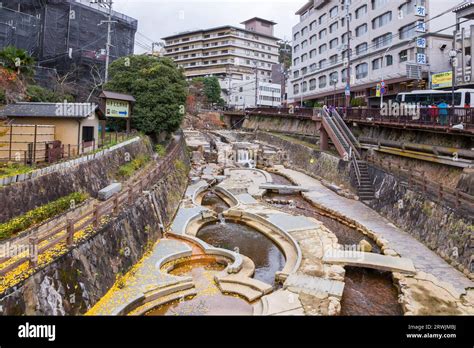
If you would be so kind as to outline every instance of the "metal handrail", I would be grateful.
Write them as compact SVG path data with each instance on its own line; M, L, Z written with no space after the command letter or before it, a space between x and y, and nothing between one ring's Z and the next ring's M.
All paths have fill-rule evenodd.
M337 122L343 129L346 134L350 139L354 145L358 148L360 148L361 147L359 142L358 140L350 130L349 128L344 121L337 110L333 110L333 115Z
M352 165L354 166L354 170L356 175L357 183L358 181L358 186L362 185L361 184L361 175L359 166L357 157L356 156L353 152L352 155Z

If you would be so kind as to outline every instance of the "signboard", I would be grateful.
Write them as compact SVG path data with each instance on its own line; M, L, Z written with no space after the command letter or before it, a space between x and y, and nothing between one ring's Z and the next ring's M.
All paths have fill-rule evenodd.
M381 85L379 84L377 84L376 89L376 97L380 97L381 95Z
M426 48L426 38L417 38L416 41L416 47L419 48Z
M127 101L118 100L112 99L107 99L106 102L106 117L125 118L129 118L130 116L130 103Z
M444 72L432 75L432 88L434 89L447 88L452 87L452 72L450 71L448 72Z
M425 6L417 5L415 11L416 16L423 17L427 16L426 15L426 10Z
M422 21L418 21L417 23L416 21L415 31L418 32L425 33L426 31L426 23Z
M345 88L345 94L346 96L350 96L351 94L350 88L351 87L347 86Z
M426 56L425 54L421 53L417 53L417 63L420 64L425 65L427 63Z

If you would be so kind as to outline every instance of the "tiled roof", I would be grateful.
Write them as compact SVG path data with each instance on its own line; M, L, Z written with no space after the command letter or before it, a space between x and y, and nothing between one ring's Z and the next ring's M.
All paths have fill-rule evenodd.
M89 103L17 103L8 105L2 110L0 112L0 116L9 117L46 117L69 118L87 118L97 109L97 105Z
M110 99L124 100L127 101L134 102L136 101L134 97L130 95L114 92L107 91L103 91L100 96L100 97L104 97Z

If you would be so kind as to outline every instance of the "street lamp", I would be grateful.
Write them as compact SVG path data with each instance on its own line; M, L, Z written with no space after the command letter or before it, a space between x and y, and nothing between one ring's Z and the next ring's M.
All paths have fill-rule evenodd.
M331 81L334 87L334 93L333 97L334 101L334 105L332 106L336 107L336 91L338 79L336 76L333 76Z
M457 65L457 60L456 58L458 53L457 50L453 49L452 48L449 52L449 55L452 68L452 107L454 107L455 101L455 81L456 83L455 74L455 69Z

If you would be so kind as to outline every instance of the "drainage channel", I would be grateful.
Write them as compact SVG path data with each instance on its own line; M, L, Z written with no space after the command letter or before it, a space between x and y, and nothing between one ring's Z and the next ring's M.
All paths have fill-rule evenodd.
M393 284L391 273L368 269L349 267L345 267L346 270L344 291L341 303L341 315L351 316L364 315L404 315L398 300L398 292ZM347 226L338 221L318 213L317 209L298 194L285 195L281 194L268 193L264 198L274 206L278 208L283 208L298 214L314 218L320 221L337 236L340 244L351 246L357 245L363 240L369 242L372 247L372 252L377 253L381 253L380 249L373 240L369 238L355 229ZM288 179L280 175L272 174L273 182L277 184L286 185L293 185ZM289 204L290 200L293 204Z

